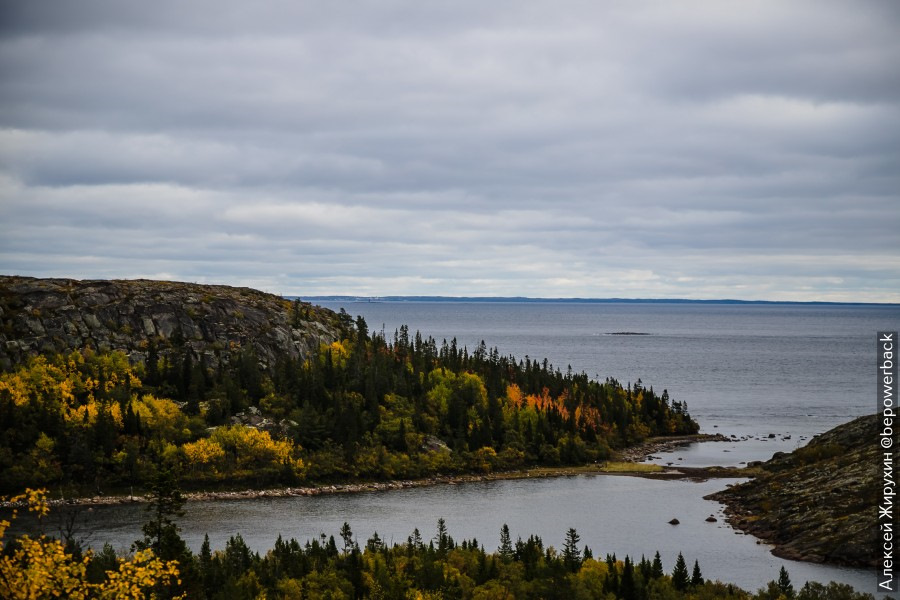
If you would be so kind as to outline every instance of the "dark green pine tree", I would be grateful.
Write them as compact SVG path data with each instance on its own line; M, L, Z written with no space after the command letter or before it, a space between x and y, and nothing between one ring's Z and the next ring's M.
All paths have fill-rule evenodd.
M413 532L409 538L408 542L411 547L416 550L420 550L425 547L420 533L418 528L414 528Z
M500 538L500 545L498 549L498 552L501 558L504 562L508 562L513 559L514 554L513 545L512 547L510 532L507 524L504 523L501 529Z
M697 559L695 562L690 583L691 586L698 586L703 584L704 580Z
M578 542L581 540L575 528L569 528L566 535L566 540L563 549L563 562L567 570L574 573L580 568L582 560L581 552L578 547Z
M452 549L450 539L445 521L442 517L438 519L437 528L437 535L435 539L438 543L438 553L441 557L445 556L448 551Z
M176 475L172 469L167 467L162 467L154 474L151 484L151 500L146 509L149 519L142 527L145 539L134 542L134 547L139 550L150 548L156 555L164 560L177 560L183 558L188 551L185 543L179 535L179 528L173 519L183 516L182 508L184 503L184 499L178 486Z
M360 346L364 346L366 341L368 341L368 326L364 318L360 314L356 319L357 342Z
M619 596L624 600L637 600L637 590L635 581L633 564L629 556L626 555L620 585Z
M148 352L145 369L146 373L146 381L147 385L154 387L158 386L160 382L159 365L159 354L157 345L155 340L151 338L148 343Z
M643 582L647 582L651 577L652 568L651 563L643 554L641 560L638 564L637 570L640 574Z
M787 571L784 566L782 566L779 573L779 578L777 582L777 585L782 594L783 594L788 598L795 598L795 591Z
M687 569L685 560L681 552L679 554L675 566L672 573L672 583L676 590L683 591L688 588L690 581L690 577Z
M302 313L302 307L300 299L295 299L292 306L291 317L291 326L296 329L301 327L303 318Z
M179 528L174 519L183 516L182 506L184 502L175 472L169 467L160 467L154 475L151 484L150 502L146 509L149 519L142 527L144 538L133 543L133 550L152 550L156 556L166 561L174 560L178 562L179 573L182 581L181 585L170 585L155 591L159 597L171 597L187 590L189 597L197 594L200 582L198 575L194 568L193 556L179 533Z
M197 569L202 588L207 597L211 598L218 586L215 575L214 567L208 533L206 534L201 549L199 556L197 558Z
M603 584L603 591L606 593L616 594L619 589L619 580L616 557L615 554L606 554L606 562L608 575Z
M340 535L344 543L343 550L344 555L349 554L355 545L353 541L353 534L350 525L345 521L340 531Z
M661 578L664 574L663 566L661 560L658 550L655 555L652 563L651 574L651 578L656 579Z

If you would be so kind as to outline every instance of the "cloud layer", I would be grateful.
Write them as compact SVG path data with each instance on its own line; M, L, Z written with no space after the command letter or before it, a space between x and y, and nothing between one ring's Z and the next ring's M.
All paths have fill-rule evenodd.
M92 0L76 4L34 0L0 3L0 271L41 276L166 278L247 285L285 294L607 296L872 301L900 301L900 15L894 2L542 2L418 2L386 0L349 3L267 2L128 3Z

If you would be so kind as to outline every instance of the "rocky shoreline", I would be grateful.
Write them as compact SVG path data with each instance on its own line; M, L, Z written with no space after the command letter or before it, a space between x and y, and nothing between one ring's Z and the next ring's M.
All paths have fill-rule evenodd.
M705 442L731 442L736 441L720 433L714 434L699 434L671 437L659 437L651 438L640 444L619 452L620 459L627 462L644 462L649 460L657 454L671 452L694 443Z
M754 479L705 497L724 503L726 520L736 529L753 535L774 546L772 554L787 559L869 568L877 567L876 543L878 534L878 523L875 517L879 482L875 474L878 446L870 441L877 439L877 419L873 416L861 417L814 438L809 444L790 453L776 453L773 458L754 468Z

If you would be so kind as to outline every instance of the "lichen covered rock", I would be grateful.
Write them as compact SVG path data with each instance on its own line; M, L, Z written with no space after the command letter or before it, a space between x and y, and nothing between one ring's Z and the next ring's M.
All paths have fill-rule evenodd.
M274 364L276 356L306 356L322 343L330 343L340 338L340 319L331 311L304 303L297 304L278 296L247 288L145 280L101 280L41 279L0 275L0 368L8 369L39 353L69 351L86 347L125 351L134 362L144 362L149 344L156 344L163 350L176 344L189 347L197 358L203 357L208 365L215 366L227 350L251 347L264 365Z
M873 415L856 419L814 438L805 446L790 453L779 453L767 462L753 466L759 473L753 480L708 496L726 504L728 520L732 525L775 545L773 553L784 558L874 568L878 561L877 550L878 522L876 518L880 491L878 475L879 459L877 417Z

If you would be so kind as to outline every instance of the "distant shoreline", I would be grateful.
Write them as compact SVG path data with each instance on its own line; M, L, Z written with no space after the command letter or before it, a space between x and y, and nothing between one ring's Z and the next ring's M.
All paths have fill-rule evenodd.
M531 304L549 303L556 304L667 304L734 305L770 305L805 306L900 306L900 303L815 301L749 300L727 299L677 299L631 298L552 298L506 297L446 296L357 296L349 295L301 296L287 295L283 298L294 300L297 299L309 302L399 303L407 302L428 303L508 303Z

